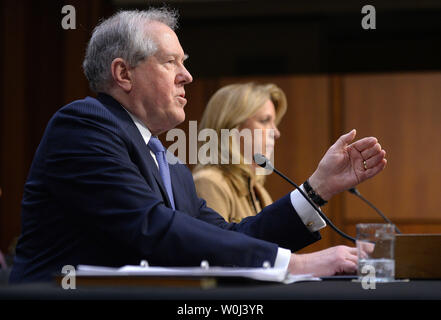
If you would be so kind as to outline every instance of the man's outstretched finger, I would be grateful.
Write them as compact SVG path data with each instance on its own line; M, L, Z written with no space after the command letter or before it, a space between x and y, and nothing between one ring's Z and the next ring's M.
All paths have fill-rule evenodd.
M361 152L362 156L363 159L366 160L370 158L378 153L382 150L381 147L382 146L378 143L377 142L374 146L366 149Z
M387 160L384 158L377 164L374 167L370 168L369 168L362 173L362 177L360 182L361 182L374 176L384 169L387 163Z
M373 168L382 161L385 157L386 152L383 150L382 149L379 153L370 158L366 160L365 161L366 167L365 169Z
M367 149L372 147L379 141L374 137L367 137L356 141L349 146L354 148L360 152L362 152Z

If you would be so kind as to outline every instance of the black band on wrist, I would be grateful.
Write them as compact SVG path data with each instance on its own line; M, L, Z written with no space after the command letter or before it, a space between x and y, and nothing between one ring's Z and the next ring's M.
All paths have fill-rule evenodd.
M321 206L325 205L328 202L324 200L314 191L314 190L310 185L308 181L309 180L306 180L303 185L308 196L316 205Z

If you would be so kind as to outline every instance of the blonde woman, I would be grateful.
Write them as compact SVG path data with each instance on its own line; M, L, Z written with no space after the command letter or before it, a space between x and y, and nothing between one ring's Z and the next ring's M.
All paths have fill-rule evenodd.
M256 165L252 160L252 154L261 153L271 159L275 141L280 135L277 126L285 113L287 106L286 97L282 90L274 84L259 85L251 83L245 84L233 84L220 89L210 100L199 125L199 129L214 129L220 138L222 129L236 129L240 133L248 130L247 140L243 138L239 148L234 148L233 142L227 146L229 157L222 165L222 152L221 148L226 146L220 143L216 159L211 158L215 164L199 165L194 169L194 178L198 195L206 200L209 206L222 215L227 222L239 222L245 217L257 214L266 206L272 203L272 199L263 186L265 175L256 174ZM232 164L234 156L241 160L239 164ZM244 155L246 146L251 151Z

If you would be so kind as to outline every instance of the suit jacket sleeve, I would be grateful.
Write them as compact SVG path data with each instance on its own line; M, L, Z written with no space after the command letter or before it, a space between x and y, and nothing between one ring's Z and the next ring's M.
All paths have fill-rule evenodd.
M194 199L199 202L198 214L197 218L225 229L234 231L246 234L255 238L275 243L284 248L296 251L320 239L320 232L310 232L297 214L291 202L290 194L287 195L267 206L259 213L254 216L250 216L244 219L239 223L228 223L216 212L210 208L208 208L205 199ZM197 197L195 188L190 171L186 167L182 169L182 173L188 175L181 181L182 189L189 190L191 195Z
M303 222L295 211L290 200L290 195L280 200L275 205L264 209L257 218L242 220L255 215L254 211L248 201L240 197L232 185L228 183L228 178L224 177L219 171L210 168L197 171L194 177L197 194L205 200L210 207L222 215L227 221L231 221L230 217L243 217L238 221L243 223L236 225L232 225L230 228L251 234L254 237L258 237L278 244L283 247L296 251L313 242L320 239L320 233L312 233L307 230Z

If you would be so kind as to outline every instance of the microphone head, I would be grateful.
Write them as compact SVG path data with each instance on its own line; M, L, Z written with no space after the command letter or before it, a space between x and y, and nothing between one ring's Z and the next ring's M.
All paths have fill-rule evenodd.
M274 169L270 160L265 157L264 155L257 153L255 154L254 155L254 160L256 164L265 169L273 171L272 170Z

